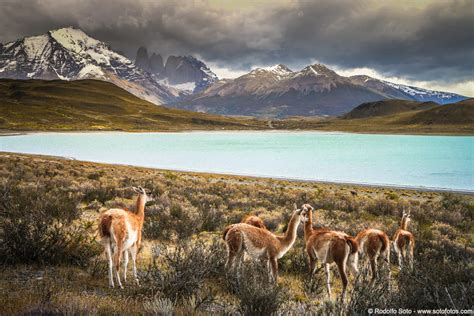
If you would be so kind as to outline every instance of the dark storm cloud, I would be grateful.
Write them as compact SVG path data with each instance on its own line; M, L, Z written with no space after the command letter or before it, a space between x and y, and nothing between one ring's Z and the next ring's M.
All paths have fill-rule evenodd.
M472 71L474 64L474 46L471 38L474 33L474 10L472 1L336 1L281 1L271 5L259 3L241 8L235 5L226 6L226 2L186 1L113 1L97 0L75 1L10 1L0 0L0 41L4 42L24 36L43 33L50 29L70 25L81 28L92 36L110 43L114 48L133 58L137 47L144 44L152 51L168 54L194 54L220 65L236 69L244 69L256 64L287 63L294 66L300 66L314 60L343 67L368 67L388 76L400 76L414 80L434 80L440 82L460 82L472 79Z

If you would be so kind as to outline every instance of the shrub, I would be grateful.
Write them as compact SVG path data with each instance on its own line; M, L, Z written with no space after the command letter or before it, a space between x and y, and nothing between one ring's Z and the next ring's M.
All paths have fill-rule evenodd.
M204 280L221 274L223 265L224 255L222 245L216 239L208 243L202 240L193 242L189 241L179 241L175 247L165 249L162 253L162 262L155 262L149 267L145 277L145 285L153 291L157 291L173 301L180 301L187 299L200 292L204 285Z
M232 275L227 278L227 285L230 291L236 295L239 301L239 312L244 315L271 315L276 313L288 296L286 290L282 287L269 280L268 272L265 266L258 262L250 260L242 264L242 271L241 278Z
M98 185L89 185L85 187L83 200L86 202L91 202L96 200L104 204L108 201L111 200L120 195L115 186L109 185L103 185L102 183L98 183Z
M161 298L157 297L144 303L144 308L147 314L152 315L157 315L164 316L173 315L174 309L174 305L172 301L168 298Z
M293 246L279 261L280 270L283 272L298 274L302 274L307 275L308 273L308 260L304 245L302 238L298 238Z
M89 233L92 227L91 223L77 223L73 221L79 217L79 212L76 206L79 200L77 195L72 194L60 188L35 185L23 186L8 180L1 185L0 193L2 197L0 207L0 263L21 263L60 264L64 263L68 264L85 265L91 258L99 253L98 245Z
M199 220L201 223L200 231L215 231L219 229L223 226L226 221L225 212L220 208L208 207L210 208L203 208L200 213L200 218Z
M386 269L381 269L377 279L372 286L370 283L371 274L367 265L361 268L359 273L354 281L353 287L348 291L346 299L348 303L344 308L346 308L348 313L355 315L359 315L366 314L368 309L374 307L385 308L388 307L383 305L388 303L390 298L389 284L387 282L387 273ZM402 305L398 307L403 307Z
M308 273L301 275L303 290L307 298L320 298L326 295L325 274L322 266L316 270L314 274L310 276Z
M446 308L467 309L472 308L474 301L474 285L472 281L473 275L472 260L472 256L456 262L436 261L423 258L423 261L415 261L415 269L411 272L405 271L399 275L398 292L392 299L392 306L403 306L407 308L422 308L431 309Z
M175 236L181 240L189 237L198 232L202 226L202 217L196 212L194 208L186 203L181 203L169 202L169 208L159 202L147 208L145 212L144 234L145 238L149 238L158 239L162 238L170 241Z
M386 198L378 198L373 200L368 203L366 207L366 211L374 215L381 216L400 216L403 208L408 207L408 205L399 200L397 202Z

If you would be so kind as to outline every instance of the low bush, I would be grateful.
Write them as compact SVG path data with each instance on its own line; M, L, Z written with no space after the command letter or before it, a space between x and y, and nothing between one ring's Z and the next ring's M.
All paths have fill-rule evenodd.
M23 186L8 180L2 183L0 189L1 200L0 207L0 261L5 264L24 263L57 264L72 264L84 266L89 260L100 252L100 248L90 233L92 228L92 223L75 221L80 215L77 205L79 201L79 196L61 188L41 185L31 185Z
M145 310L147 314L157 316L169 316L173 315L174 309L174 303L168 298L163 298L157 297L153 299L148 301L147 301L143 304Z
M290 273L297 275L299 274L308 275L308 258L305 250L304 243L302 238L297 238L293 246L279 261L279 267L281 272Z
M243 315L271 315L276 313L282 305L288 298L288 294L286 289L270 280L266 266L257 261L249 260L242 264L242 270L239 277L234 274L227 276L227 286L230 291L235 294L239 301L239 306L238 311Z
M215 239L209 242L200 239L197 241L180 241L174 246L161 251L161 259L155 260L145 273L145 278L144 287L147 287L152 292L159 292L165 297L175 302L185 300L202 291L206 279L218 276L222 273L225 255L223 252L222 244Z
M444 308L463 309L471 309L474 303L474 269L470 260L467 257L463 260L447 262L447 261L430 260L426 257L424 261L417 260L413 271L404 271L399 275L398 284L398 292L391 299L392 306L402 306L413 309L417 308L434 309Z

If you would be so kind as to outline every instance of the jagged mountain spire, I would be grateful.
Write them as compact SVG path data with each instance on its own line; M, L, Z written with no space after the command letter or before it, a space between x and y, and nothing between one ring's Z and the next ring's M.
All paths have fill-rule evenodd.
M189 90L194 92L198 92L208 87L218 80L217 75L211 71L209 67L203 62L192 56L176 56L172 55L167 58L166 63L163 63L163 59L161 55L154 53L149 57L146 47L140 47L137 52L135 63L137 66L154 75L161 83L181 89Z

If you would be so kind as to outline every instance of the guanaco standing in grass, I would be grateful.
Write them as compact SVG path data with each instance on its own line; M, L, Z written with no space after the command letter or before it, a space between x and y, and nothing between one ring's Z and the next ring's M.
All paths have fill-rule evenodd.
M413 268L414 252L415 240L413 234L407 230L409 222L411 221L410 209L408 212L403 211L402 218L400 222L400 226L395 233L393 239L393 243L395 251L397 255L399 267L401 271L403 266L407 264L408 260L408 266L411 270Z
M382 259L384 264L383 264L388 270L388 280L390 283L390 242L388 237L386 233L380 230L376 229L369 228L362 231L355 238L358 243L359 249L359 253L361 258L366 258L370 261L371 277L371 284L375 284L374 283L378 276L378 265L379 259Z
M312 215L313 207L307 203L302 206L302 220L304 223L304 238L306 245L306 251L309 258L309 271L312 278L316 270L317 261L320 261L325 266L327 294L331 299L330 270L330 264L334 262L337 266L343 287L341 298L344 301L348 281L347 272L347 268L355 274L358 272L357 263L358 265L358 246L356 240L343 232L333 231L325 228L319 229L314 229L312 225Z
M297 236L297 229L301 220L301 210L295 206L295 208L290 219L286 232L282 236L278 236L265 229L244 223L240 223L231 225L226 228L223 234L223 239L226 241L228 249L228 258L226 264L227 270L233 270L237 269L238 274L243 259L244 251L253 258L261 260L266 262L269 269L269 275L276 283L278 275L278 259L284 256L289 249L293 246Z
M109 286L114 288L114 272L119 287L123 288L119 274L121 261L123 256L123 278L126 282L127 274L127 268L130 254L132 261L132 268L135 281L138 285L138 279L137 275L136 262L137 254L140 248L141 244L142 229L144 221L145 202L153 200L151 196L147 195L146 190L141 187L133 187L133 190L138 194L136 202L136 213L122 209L110 209L100 215L99 226L99 233L101 237L101 242L105 249L108 261L109 269Z

